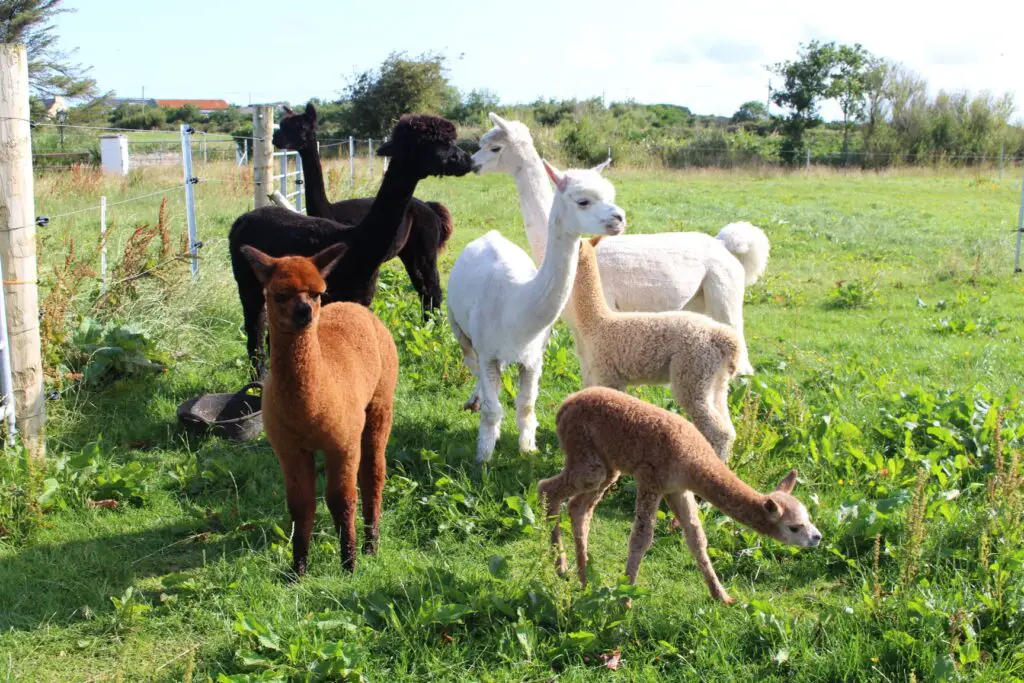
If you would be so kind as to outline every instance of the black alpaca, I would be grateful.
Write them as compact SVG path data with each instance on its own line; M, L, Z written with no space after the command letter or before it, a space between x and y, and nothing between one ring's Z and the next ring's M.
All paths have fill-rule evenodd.
M266 327L264 290L241 251L242 246L249 245L271 256L299 255L311 256L336 243L343 242L349 246L342 263L326 278L327 290L323 297L323 304L335 301L353 301L369 307L375 293L379 267L387 258L418 182L428 176L463 176L471 170L471 157L456 145L455 125L440 117L407 114L395 125L390 139L378 149L377 154L392 158L378 191L367 214L356 226L348 227L328 219L306 216L284 208L271 206L250 211L236 219L229 233L229 253L242 304L249 359L255 376L260 377L265 369L264 343Z
M437 258L452 234L453 228L451 214L443 204L436 202L425 202L413 197L406 211L403 222L396 234L385 261L399 256L419 297L425 314L440 307L443 295L437 265ZM373 197L351 199L331 203L327 196L316 138L317 114L313 104L308 103L304 113L296 113L286 108L286 112L273 136L273 143L277 148L292 150L299 153L303 166L307 215L330 219L348 225L355 225L365 218L373 202Z

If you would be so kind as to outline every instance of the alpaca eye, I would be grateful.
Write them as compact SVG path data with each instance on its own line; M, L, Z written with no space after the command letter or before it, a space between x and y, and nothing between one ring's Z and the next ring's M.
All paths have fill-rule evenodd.
M789 525L789 530L793 533L797 533L804 527L801 525L791 525L790 527Z
M490 151L493 153L498 153L500 152L502 148L500 146L498 147L492 147Z
M286 294L276 294L274 297L275 301L280 304L284 304L288 302L290 298L290 296Z
M312 300L317 300L321 297L321 293L317 292L310 292L309 295Z
M590 205L590 200L588 199L582 199L577 201L578 206L582 207L580 208L585 208Z

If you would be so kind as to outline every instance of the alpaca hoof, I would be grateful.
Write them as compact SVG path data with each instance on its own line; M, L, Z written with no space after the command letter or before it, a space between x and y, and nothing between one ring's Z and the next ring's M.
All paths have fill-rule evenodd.
M678 518L673 517L670 523L670 530L674 532L676 531L680 531L682 527L680 522Z
M629 610L633 609L632 608L633 604L632 598L626 597L624 598L623 599L623 605L624 609Z
M521 453L532 453L537 452L536 440L535 437L530 437L526 438L520 438L519 449Z
M747 362L742 363L738 366L737 373L738 376L751 376L755 374L755 370L748 360Z
M468 411L475 412L479 412L481 405L481 400L479 395L474 395L469 398L464 404L463 409Z
M555 568L556 573L560 578L565 578L568 573L568 565L566 556L562 555L556 559Z
M724 592L720 595L715 597L725 605L732 605L736 603L736 600Z

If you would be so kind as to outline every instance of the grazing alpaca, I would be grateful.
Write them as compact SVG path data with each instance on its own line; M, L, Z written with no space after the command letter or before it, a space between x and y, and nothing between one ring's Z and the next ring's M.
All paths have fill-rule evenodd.
M299 255L310 256L333 244L344 243L348 245L344 268L334 270L327 279L325 302L350 301L369 306L375 293L379 268L391 251L396 234L403 224L405 212L418 182L429 175L444 176L461 176L469 172L471 165L469 155L456 146L456 129L452 123L439 117L420 115L406 115L393 128L391 139L378 148L378 155L392 158L369 212L358 225L348 228L328 219L305 216L281 207L263 207L244 214L235 221L229 233L229 251L242 305L249 358L255 377L263 373L265 364L264 343L265 318L263 288L242 254L241 246L248 245L272 256Z
M611 310L602 294L601 278L594 246L602 237L596 237L580 243L580 257L573 291L568 307L572 308L575 320L575 338L584 386L606 386L624 391L627 386L641 384L670 384L673 397L709 442L720 459L725 462L728 458L735 435L728 408L728 383L736 372L740 348L738 336L733 329L699 313L676 311L656 313L619 312Z
M694 497L696 493L726 514L759 533L791 545L811 548L819 543L822 535L810 520L805 506L791 494L796 481L796 470L791 471L771 494L761 494L742 481L715 455L702 435L686 419L620 392L604 388L588 388L567 397L556 417L558 439L566 457L563 472L538 484L538 495L547 501L547 518L556 520L550 540L557 550L556 568L561 576L568 570L558 520L562 501L569 499L569 510L575 542L578 578L585 587L589 529L596 504L622 473L633 475L636 483L636 509L626 570L630 583L634 583L643 557L652 542L657 509L663 496L682 523L686 542L714 598L728 604L734 602L719 581L707 552L707 540L699 519Z
M517 400L517 418L521 451L534 451L537 421L534 409L542 367L543 352L551 329L569 298L578 260L580 234L620 234L625 228L625 214L614 202L615 188L595 170L567 170L563 175L544 162L546 170L558 189L550 215L546 252L539 271L525 252L494 230L468 244L456 261L449 277L448 314L450 325L462 349L466 364L476 376L476 387L465 407L481 411L476 462L490 460L500 431L502 410L499 398L500 376L503 364L518 363L520 385Z
M240 249L267 293L272 360L271 370L262 395L263 420L267 437L280 463L285 481L287 502L293 525L293 569L299 576L305 573L316 503L316 451L322 451L326 460L327 486L326 501L339 536L342 567L351 572L355 567L356 538L355 513L357 480L361 490L364 525L363 554L376 553L381 502L386 466L385 453L392 422L393 401L398 371L397 349L388 330L370 310L356 303L342 302L321 306L320 301L326 290L325 278L337 265L348 246L338 243L311 257L274 258L246 245Z
M437 266L437 255L443 250L453 231L452 215L443 204L436 202L424 202L414 197L409 204L402 223L384 260L389 260L397 255L402 262L419 297L425 314L440 307L443 297ZM326 218L349 225L357 224L367 216L374 198L357 198L330 203L327 196L316 137L317 114L313 104L308 103L304 113L296 113L287 108L273 136L273 144L279 148L297 151L302 159L307 215Z
M745 284L753 284L764 273L770 250L768 239L760 229L746 222L725 225L716 238L697 232L625 235L604 241L597 253L606 298L613 310L646 312L686 310L703 313L736 329L741 343L740 374L753 374L744 339L742 308ZM528 128L520 122L505 120L491 112L490 117L495 126L480 139L480 150L473 155L474 169L477 173L503 172L514 176L529 242L535 259L544 255L545 232L552 196ZM562 317L571 324L572 311L567 307Z

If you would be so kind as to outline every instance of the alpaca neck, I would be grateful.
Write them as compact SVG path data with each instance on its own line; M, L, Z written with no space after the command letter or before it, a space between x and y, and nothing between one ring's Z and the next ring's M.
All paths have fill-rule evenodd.
M296 333L276 330L272 320L270 324L271 374L274 390L278 395L287 397L288 405L302 405L307 398L319 395L321 352L316 325L311 325L301 332Z
M411 171L401 159L392 158L368 213L358 225L361 251L360 258L364 264L373 264L374 269L382 263L393 243L395 236L402 224L408 205L412 198L419 180L418 174Z
M764 505L766 497L741 480L731 469L715 457L710 455L700 462L701 471L694 476L691 489L696 494L708 501L728 516L762 534L769 534L772 528L766 517Z
M580 236L573 234L567 234L558 226L559 219L553 216L551 233L548 237L541 265L534 278L526 284L521 298L522 306L519 319L530 324L529 329L544 329L555 322L565 306L570 295L577 268Z
M514 175L528 241L535 261L538 261L545 256L549 216L554 196L540 157L532 145L523 154L523 161Z
M315 141L312 145L300 148L298 151L302 164L303 178L307 215L326 218L332 218L332 208L326 193L325 184L320 157Z
M611 311L603 294L601 281L596 260L596 253L593 249L589 249L587 255L580 258L576 276L571 294L571 301L568 305L573 308L573 323L583 331L594 330L604 319L610 315Z

